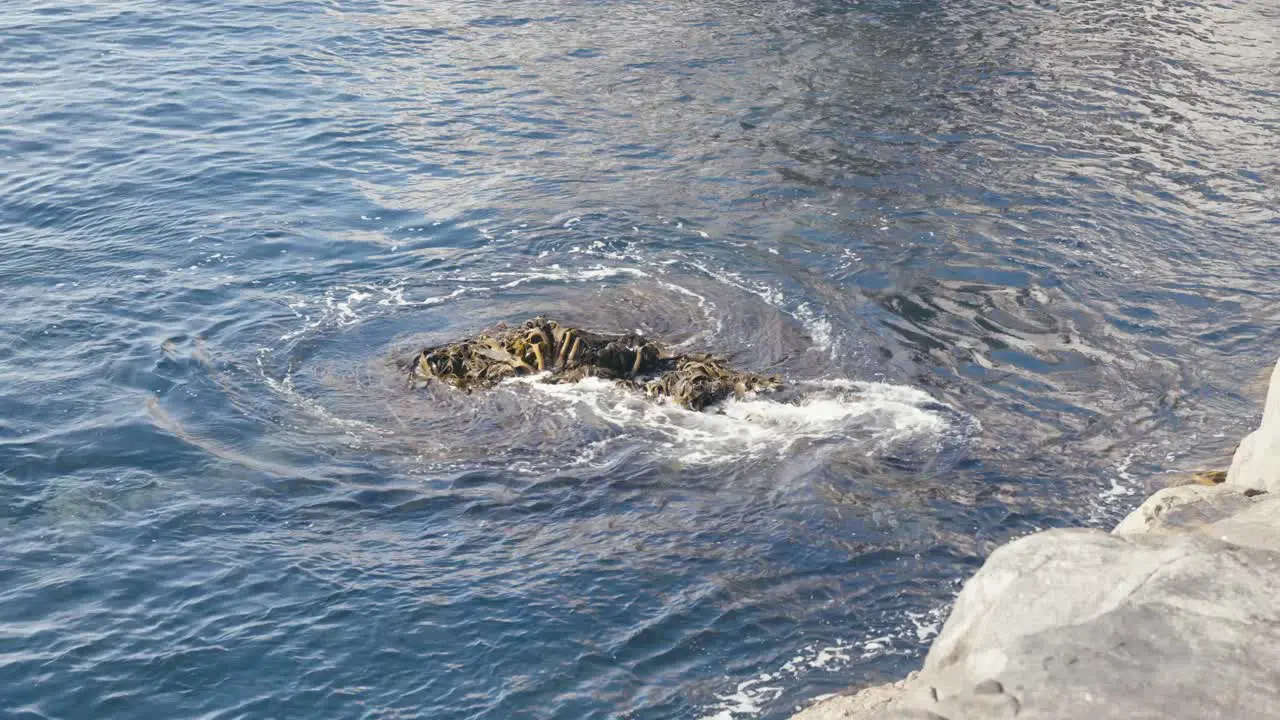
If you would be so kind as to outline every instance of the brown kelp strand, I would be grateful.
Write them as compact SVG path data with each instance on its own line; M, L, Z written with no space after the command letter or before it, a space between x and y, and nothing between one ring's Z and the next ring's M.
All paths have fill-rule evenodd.
M617 334L598 333L562 325L538 316L514 328L503 324L474 337L422 350L410 361L411 373L416 379L445 382L465 391L492 387L508 378L545 373L544 382L566 383L594 377L613 381L653 398L669 398L688 409L701 410L729 397L779 389L782 384L778 376L767 376L733 368L725 358L699 353L668 355L659 344L635 333Z

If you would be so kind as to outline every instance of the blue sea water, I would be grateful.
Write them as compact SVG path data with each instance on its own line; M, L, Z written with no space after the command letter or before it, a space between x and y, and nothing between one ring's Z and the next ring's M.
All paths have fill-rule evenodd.
M25 718L782 718L818 694L898 675L917 665L960 583L1000 541L1047 526L1111 524L1172 473L1219 465L1258 415L1258 380L1280 350L1280 17L1273 2L715 0L670 2L439 0L7 0L0 18L0 681L0 715ZM394 360L421 346L540 313L601 330L639 329L673 346L727 353L741 366L786 375L791 395L730 403L707 415L646 403L609 386L512 384L473 396L409 387Z

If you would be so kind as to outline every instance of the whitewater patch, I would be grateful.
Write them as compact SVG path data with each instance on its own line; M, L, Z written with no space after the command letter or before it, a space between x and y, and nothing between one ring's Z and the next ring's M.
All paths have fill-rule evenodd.
M785 397L768 394L728 400L702 412L692 411L670 402L650 399L608 381L592 378L571 384L544 384L538 376L514 379L503 385L520 387L550 412L575 414L582 422L596 426L603 424L613 429L615 437L644 437L656 448L685 464L706 465L752 457L784 457L798 445L848 439L870 456L907 441L935 444L956 425L949 420L955 412L919 389L888 384L840 379L799 383ZM597 452L582 455L580 462L590 462ZM595 444L596 451L606 450L607 442Z
M767 283L747 278L740 273L716 265L708 259L690 255L684 251L677 251L674 257L649 260L640 251L637 243L619 240L619 246L597 240L586 246L573 246L569 252L634 263L650 269L655 276L663 276L673 265L691 269L720 284L754 296L796 320L809 334L814 344L813 349L837 357L840 351L840 344L830 319L808 302L796 302L777 287ZM689 290L674 284L658 281L676 292L691 294ZM717 332L724 328L720 318L708 315L717 324ZM699 230L698 234L705 239L709 234ZM635 271L645 276L651 275L644 271ZM771 249L771 254L778 254L776 249ZM714 310L714 306L708 303L709 309ZM677 223L677 229L684 226ZM580 218L570 218L574 222Z
M262 358L270 351L261 348L256 359L256 363L260 377L276 394L289 401L306 412L314 418L344 430L349 437L352 446L359 446L361 439L360 433L368 433L378 435L387 435L391 432L364 421L339 417L333 414L317 401L304 395L296 390L291 373L286 373L282 378L276 379L269 374Z
M1086 524L1095 527L1108 527L1114 525L1136 506L1144 491L1143 482L1140 476L1135 474L1133 468L1135 461L1142 463L1141 458L1153 454L1153 448L1148 444L1141 444L1121 458L1105 476L1108 486L1099 490L1091 500ZM1173 456L1165 459L1172 460Z
M398 281L383 285L368 284L352 285L341 285L330 288L318 299L294 298L285 305L301 322L300 326L281 335L279 340L285 342L295 339L315 330L330 326L349 326L359 322L369 307L386 306L431 305L445 302L467 292L467 288L460 288L442 296L428 297L418 301L411 301L405 298L405 281Z
M926 651L929 642L938 634L954 599L919 612L905 611L893 615L882 627L854 640L838 639L825 642L813 642L802 647L778 669L733 683L731 689L717 695L714 703L702 708L699 720L746 720L757 717L770 710L789 688L801 684L807 676L817 673L832 673L844 671L857 662L866 662L884 656L914 656ZM957 593L960 582L956 579ZM823 698L812 698L812 702Z
M724 327L723 316L718 312L714 303L704 295L695 292L678 284L662 280L657 280L658 285L669 290L693 299L703 314L709 325L713 325L715 334L723 333ZM675 347L680 347L692 345L701 337L702 332L693 334L690 338Z
M543 282L566 284L598 282L618 278L650 278L651 274L636 268L597 265L580 268L564 268L556 263L537 270L511 271L495 271L480 275L462 275L442 279L453 288L444 292L427 290L417 299L408 294L410 279L404 278L382 283L342 284L326 289L319 298L295 297L284 304L300 322L299 326L282 334L278 339L286 343L308 333L330 327L344 327L356 324L381 307L428 307L444 304L466 295L479 294L494 294L530 283ZM670 283L662 283L666 287L694 296L691 292Z
M490 273L490 277L501 282L497 287L501 289L510 289L530 282L543 281L565 283L598 281L622 276L637 277L649 277L649 273L639 269L624 267L609 267L601 265L585 268L567 269L557 264L552 264L540 271L497 271Z
M686 465L702 466L748 459L780 458L820 446L832 446L841 454L861 454L873 458L887 453L926 456L968 435L974 421L918 389L889 383L830 379L797 382L788 377L786 391L728 400L705 412L693 412L666 401L656 401L597 378L571 384L544 384L533 378L519 378L506 384L496 392L519 392L528 412L558 420L546 426L580 436L581 443L571 449L570 465L608 464L621 448L636 447ZM366 412L357 420L319 398L305 398L293 385L291 375L298 369L290 356L293 342L303 336L349 327L385 314L444 305L465 297L501 296L510 289L529 284L587 284L642 280L657 287L690 316L682 324L693 330L674 347L714 344L713 339L725 332L725 300L697 284L676 283L669 266L650 264L643 268L595 263L572 268L550 263L537 267L446 274L421 287L413 278L391 279L385 282L339 284L323 290L319 297L292 297L286 304L298 322L258 353L259 372L273 390L316 417L350 434L389 436L406 430L402 421L394 429L369 422ZM686 259L673 261L768 304L799 321L814 341L812 349L833 353L839 344L831 323L815 305L792 302L778 289L704 263ZM483 401L479 406L496 408L495 401ZM556 462L566 464L562 453Z
M808 302L793 303L780 289L769 284L747 279L740 274L729 270L712 268L699 261L688 261L688 265L700 271L710 278L722 284L756 296L768 304L792 317L805 328L813 342L813 349L828 354L833 358L838 356L840 349L839 341L834 332L832 322Z

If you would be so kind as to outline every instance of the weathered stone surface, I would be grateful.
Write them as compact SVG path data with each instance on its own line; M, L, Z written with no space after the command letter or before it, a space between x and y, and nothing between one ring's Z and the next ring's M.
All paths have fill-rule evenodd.
M1273 369L1262 421L1258 429L1244 438L1234 454L1226 481L1228 485L1274 492L1280 491L1280 373Z
M1093 530L1052 530L1020 539L997 550L965 587L918 674L905 681L865 691L868 695L824 701L800 716L804 720L991 720L1007 718L1198 720L1202 718L1280 718L1280 492L1280 372L1273 372L1262 424L1238 448L1224 484L1186 485L1158 491L1109 534ZM1201 481L1217 482L1217 474L1200 474Z
M908 719L989 720L1008 718L1121 719L1280 718L1280 497L1201 487L1180 508L1204 503L1247 502L1241 509L1215 522L1189 526L1182 534L1105 533L1093 530L1053 530L1020 539L997 550L965 587L917 677L878 689L868 700L841 698L823 702L798 717L808 720ZM870 702L888 695L886 703Z
M1236 487L1221 485L1184 485L1162 489L1149 497L1143 504L1128 515L1112 532L1119 534L1142 534L1165 535L1189 531L1219 521L1254 504L1260 496Z
M936 689L940 701L910 706L951 718L1011 717L1007 712L975 708L975 685L994 678L1017 703L1019 718L1138 718L1277 717L1280 708L1280 553L1235 545L1195 535L1176 537L1117 536L1089 530L1057 530L1030 536L997 550L962 592L917 681Z
M1199 529L1199 533L1233 545L1269 550L1275 552L1280 550L1280 496L1269 494L1258 496L1253 504L1239 512L1225 519ZM1269 578L1267 582L1274 583L1280 582L1278 578Z
M843 695L827 699L812 706L793 716L791 720L846 720L864 718L873 713L888 709L905 694L909 683L914 680L919 672L912 672L903 680L865 688L852 695Z

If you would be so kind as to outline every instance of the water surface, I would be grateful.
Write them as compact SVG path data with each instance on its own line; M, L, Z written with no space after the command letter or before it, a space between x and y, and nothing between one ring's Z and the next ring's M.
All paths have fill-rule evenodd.
M960 582L1001 541L1045 526L1111 524L1172 473L1220 463L1258 416L1257 380L1280 349L1280 12L1269 3L1076 2L579 1L75 2L16 0L0 20L0 286L7 300L0 337L0 704L19 718L780 718L822 692L899 675L918 663ZM640 401L601 383L559 388L519 382L475 397L408 388L393 359L418 347L538 313L605 331L641 330L679 348L727 352L741 365L792 379L791 403L761 397L700 415Z

